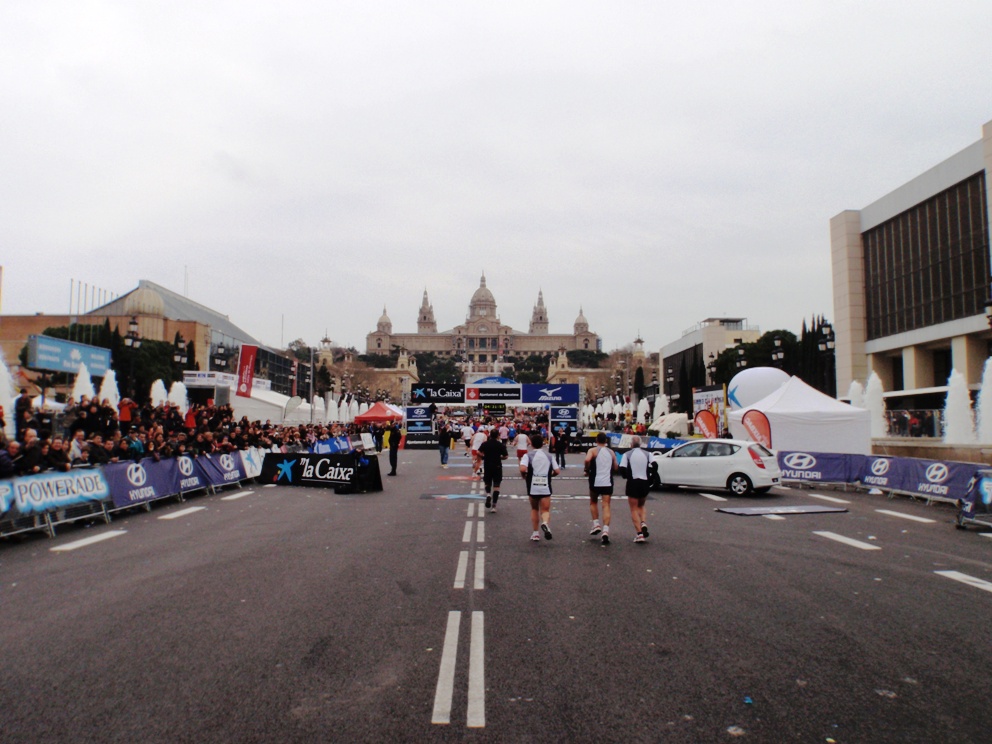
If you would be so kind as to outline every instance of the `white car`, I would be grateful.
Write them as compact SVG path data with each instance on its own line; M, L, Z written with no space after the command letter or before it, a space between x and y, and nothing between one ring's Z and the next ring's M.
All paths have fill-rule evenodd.
M652 481L654 486L684 486L727 489L737 496L745 496L753 492L764 493L780 483L781 473L775 453L758 443L744 440L709 439L691 441L678 446L667 452L652 454L652 462L658 466Z

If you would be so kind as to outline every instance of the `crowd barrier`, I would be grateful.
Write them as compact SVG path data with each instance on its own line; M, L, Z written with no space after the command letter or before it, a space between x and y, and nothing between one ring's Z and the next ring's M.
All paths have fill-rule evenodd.
M967 493L971 479L984 466L980 464L899 457L791 451L779 451L777 455L783 481L810 483L839 483L865 486L932 500L955 502Z

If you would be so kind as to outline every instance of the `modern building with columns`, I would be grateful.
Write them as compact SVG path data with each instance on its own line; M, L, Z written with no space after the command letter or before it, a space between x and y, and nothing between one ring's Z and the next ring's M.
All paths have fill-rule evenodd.
M855 379L863 384L873 370L880 377L890 408L941 408L951 370L962 373L973 391L980 386L982 371L992 341L987 306L990 295L990 246L988 173L992 172L992 121L983 126L981 139L862 209L843 211L830 220L836 348L837 390L843 396Z

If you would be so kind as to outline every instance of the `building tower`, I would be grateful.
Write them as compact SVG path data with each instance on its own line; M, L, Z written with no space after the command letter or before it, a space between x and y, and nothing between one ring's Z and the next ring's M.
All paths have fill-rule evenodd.
M437 333L437 326L434 314L433 307L429 301L427 290L425 288L421 307L420 307L417 324L417 332L421 334L430 333Z
M529 333L533 335L546 335L549 331L549 326L547 312L544 303L543 294L543 290L539 290L539 294L537 302L533 308L532 317L529 328Z

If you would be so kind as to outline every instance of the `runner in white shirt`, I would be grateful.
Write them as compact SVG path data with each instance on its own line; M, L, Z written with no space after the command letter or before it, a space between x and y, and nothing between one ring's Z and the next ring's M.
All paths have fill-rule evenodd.
M610 541L609 532L611 516L611 499L613 492L613 474L618 468L615 454L607 445L608 440L605 433L601 432L597 434L597 444L588 451L584 463L589 480L590 511L593 522L590 535L601 535L602 545L609 545ZM600 519L598 500L602 497L602 525Z
M482 456L479 450L480 446L488 439L488 432L486 426L480 425L479 429L474 434L471 441L471 450L474 475L482 475Z
M627 481L625 492L628 498L632 521L636 532L635 543L644 543L649 534L645 512L645 501L650 489L649 471L651 466L650 457L641 447L641 438L635 434L631 441L632 448L623 455L619 468L620 472Z
M526 482L531 507L532 541L540 541L542 531L546 540L552 540L552 535L550 527L551 481L552 476L557 476L560 472L549 453L543 450L543 437L538 433L534 433L531 438L532 452L525 454L520 462L520 471Z

